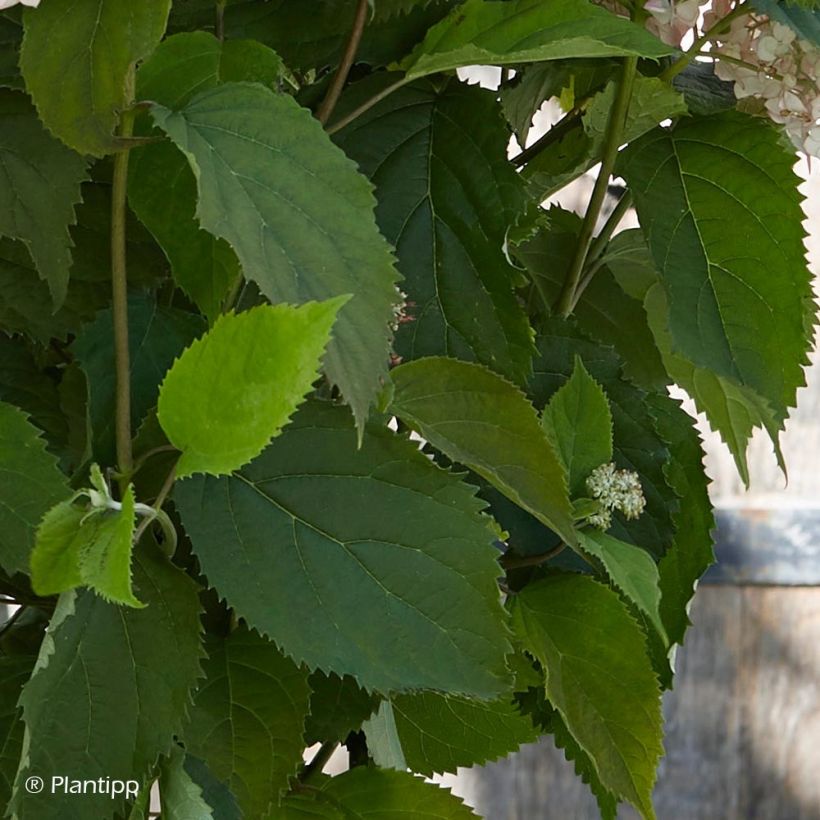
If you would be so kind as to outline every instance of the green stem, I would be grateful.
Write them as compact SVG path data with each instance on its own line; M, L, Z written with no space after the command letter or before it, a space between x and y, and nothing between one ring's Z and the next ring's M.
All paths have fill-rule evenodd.
M632 193L627 189L623 194L616 205L599 233L591 244L588 255L588 261L594 261L601 255L617 227L632 206Z
M637 68L637 57L627 57L624 61L615 99L607 125L600 171L596 180L580 233L578 243L565 281L555 309L558 314L565 318L571 313L576 291L586 262L595 227L606 196L608 184L616 161L630 104L633 82Z
M661 80L670 81L688 66L700 54L702 47L718 34L723 32L735 19L750 13L747 4L740 4L703 33L684 54L664 70L660 75Z
M341 130L364 113L397 90L413 81L411 78L404 77L384 89L367 100L345 116L340 119L327 128L328 135L332 135Z
M530 146L524 149L511 160L516 167L523 166L548 147L560 139L577 125L587 101L585 100L582 104L575 107Z
M226 4L227 0L217 0L215 12L215 35L220 42L224 42L224 17Z
M564 542L547 552L534 555L524 556L505 554L500 560L502 566L505 570L537 566L542 564L550 560L560 554L567 546Z
M369 5L368 0L359 0L355 15L352 29L341 61L334 76L327 93L316 114L318 120L325 126L338 101L354 61L367 20Z
M116 393L115 422L118 471L123 477L121 485L127 484L133 465L131 441L130 394L130 364L127 297L126 238L126 208L129 149L124 148L115 155L113 173L111 227L112 312L113 317ZM130 107L134 97L135 72L132 64L126 79L125 107L121 115L119 136L129 139L132 135L135 112Z

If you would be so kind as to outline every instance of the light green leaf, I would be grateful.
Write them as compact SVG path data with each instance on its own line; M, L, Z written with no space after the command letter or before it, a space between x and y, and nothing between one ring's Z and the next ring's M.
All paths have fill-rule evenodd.
M816 46L820 44L820 10L814 2L797 0L791 3L786 0L753 0L752 4L756 10L767 16L772 20L793 29L800 38Z
M0 564L7 573L28 572L30 553L34 545L36 527L44 514L55 504L69 495L70 491L66 477L58 469L56 457L47 452L39 430L31 424L22 410L0 401Z
M66 0L61 2L49 0L36 9L27 9L24 15L25 32L20 63L26 86L46 127L78 153L100 157L115 150L117 143L114 133L120 111L129 101L126 95L126 79L131 65L147 56L159 42L165 30L171 0Z
M159 393L158 414L161 425L172 444L182 451L177 467L177 476L185 477L199 471L219 475L236 470L259 454L272 438L279 434L318 376L319 364L338 310L347 300L345 296L323 302L306 304L299 307L262 305L237 315L230 313L221 317L208 333L185 350L166 376Z
M136 431L145 416L156 404L161 382L176 358L204 328L204 322L200 316L177 309L160 306L151 297L134 294L129 299L128 306L132 431ZM87 377L90 395L89 412L94 440L94 456L100 464L112 464L115 460L115 407L116 385L115 353L111 343L113 322L111 309L98 313L94 321L85 327L72 346L72 351Z
M792 151L786 148L776 128L760 118L729 112L719 115L680 122L674 130L658 129L625 150L620 167L633 192L639 217L668 299L672 350L695 364L752 390L768 401L779 419L793 406L797 387L803 383L802 369L810 344L806 316L811 294L803 241L802 214Z
M341 311L325 361L325 369L352 408L360 429L387 369L397 278L389 246L378 232L372 210L375 203L370 186L337 147L332 144L318 122L289 96L279 95L256 84L228 83L198 95L179 111L153 106L154 120L186 154L199 184L198 220L205 229L231 243L240 260L245 276L255 281L270 301L296 303L352 294L350 302Z
M353 820L406 820L411 817L415 820L476 820L476 815L448 790L406 772L380 769L368 766L355 768L339 776L326 779L315 799L318 818L349 818ZM287 820L314 817L313 813L285 814ZM334 809L339 813L323 813L326 807Z
M666 643L666 634L659 613L659 603L661 596L658 567L650 555L643 549L619 540L603 532L595 530L584 530L579 533L580 547L583 552L599 560L611 582L625 597L644 613L657 630L662 640Z
M662 722L659 687L647 655L643 633L614 592L583 575L562 574L551 576L528 586L512 600L512 614L514 627L530 652L541 662L546 674L546 696L559 712L571 734L591 760L604 787L633 804L645 818L654 818L651 795L662 750Z
M409 77L416 77L473 64L503 65L573 57L598 57L632 55L656 58L669 54L673 51L639 26L585 0L552 0L548 4L537 0L511 0L507 2L488 0L468 0L428 32L424 40L401 65Z
M184 766L186 772L201 789L203 799L213 812L213 820L242 820L242 813L238 806L234 795L225 784L218 780L208 768L204 762L190 755L186 755Z
M368 751L374 763L381 768L402 771L407 770L408 766L397 731L394 711L390 701L386 699L382 701L377 712L364 722L362 729L366 738Z
M542 425L553 446L565 466L569 480L570 495L584 495L586 479L595 468L612 460L613 445L612 438L612 417L607 397L602 387L589 375L580 357L576 357L572 376L551 398L542 415Z
M206 677L196 694L189 722L184 731L185 746L191 754L204 760L211 772L231 789L246 817L261 817L275 804L302 761L304 720L308 710L310 692L306 673L280 652L273 643L241 626L224 639L213 638L206 645L209 657L204 666Z
M356 445L356 433L343 407L316 402L308 404L261 456L230 477L195 477L175 487L175 500L205 576L241 618L275 640L284 651L310 667L354 676L362 686L384 692L428 688L493 698L508 685L504 657L508 649L497 581L499 571L493 533L472 488L430 462L411 442L376 424L367 426L360 450Z
M647 292L659 280L654 261L650 253L642 232L639 228L625 230L615 235L608 244L602 259L624 292L636 300L643 302Z
M77 506L70 500L59 503L46 513L37 529L35 546L31 554L32 585L36 593L44 596L57 594L82 585L88 586L107 601L134 607L144 606L134 595L131 584L131 554L135 520L133 487L129 485L123 497L121 510L108 510Z
M509 135L494 93L453 81L442 86L423 80L393 94L339 133L335 139L377 187L377 221L386 238L395 246L408 300L407 322L399 326L395 351L407 360L435 354L477 361L521 384L528 376L533 353L532 332L513 289L520 272L511 266L504 252L507 233L526 204L524 185L505 157ZM355 85L342 101L350 109L396 78L382 74ZM397 133L408 135L397 141Z
M497 759L517 750L520 745L536 741L538 734L529 718L523 716L507 697L488 702L433 693L414 693L395 697L392 702L395 723L408 766L414 771L429 776L434 773L455 772L457 767L466 767Z
M390 410L454 461L469 467L559 535L571 546L576 543L565 470L543 430L533 407L518 388L482 367L449 359L431 357L395 368L391 375L395 390Z
M87 177L87 163L85 159L64 146L46 131L27 97L19 92L0 90L0 235L23 241L42 279L47 282L54 308L59 308L65 300L72 258L72 243L68 228L75 223L75 206L80 202L80 185Z
M200 674L200 610L197 585L154 548L138 552L135 563L135 587L147 606L143 609L122 608L106 602L90 591L64 593L59 600L31 679L25 686L20 700L28 733L11 809L18 820L85 820L90 817L107 817L123 808L124 799L105 794L51 794L49 788L36 795L26 791L23 785L28 775L80 771L84 780L115 776L142 782L160 755L170 749L174 734L179 734L191 692Z
M214 814L204 798L202 790L193 780L184 768L185 752L180 746L174 744L168 757L163 759L160 766L159 789L163 820L213 820Z

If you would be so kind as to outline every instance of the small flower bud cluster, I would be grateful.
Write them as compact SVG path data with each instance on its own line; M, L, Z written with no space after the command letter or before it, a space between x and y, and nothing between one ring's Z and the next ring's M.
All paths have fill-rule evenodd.
M601 529L608 529L612 523L612 510L620 510L627 519L636 519L644 511L646 503L639 477L635 472L624 470L617 470L614 463L606 463L594 469L586 481L587 488L593 498L599 501L602 509L588 518L589 523Z
M737 99L754 98L763 101L767 115L774 121L782 124L795 146L809 155L820 157L820 90L817 79L820 71L820 48L800 38L787 26L758 15L748 15L733 21L725 33L720 34L715 44L717 56L716 73L721 79L734 81ZM729 0L716 0L713 11L706 16L707 27L729 12ZM730 59L720 60L721 54ZM743 66L730 60L742 61Z
M398 331L400 325L413 320L413 317L408 316L406 311L409 304L407 300L407 294L396 287L397 296L397 300L392 309L393 315L390 327L394 333Z

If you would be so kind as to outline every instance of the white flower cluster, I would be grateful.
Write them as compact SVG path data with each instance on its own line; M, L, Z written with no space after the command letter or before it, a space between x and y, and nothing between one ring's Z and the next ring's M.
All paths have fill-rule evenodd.
M643 8L652 16L646 21L646 27L668 45L679 46L687 33L695 27L699 19L701 6L708 4L711 0L647 0Z
M820 48L799 38L791 28L762 16L749 15L734 20L728 30L717 37L715 50L717 59L716 72L721 79L734 81L737 99L755 98L764 102L766 112L773 121L782 124L795 146L809 155L820 157L820 89L817 82L820 69ZM713 10L706 17L707 27L730 11L728 0L715 0Z
M624 470L617 470L614 463L606 463L594 469L586 481L586 486L592 497L600 502L600 510L587 518L589 523L603 530L608 529L612 522L612 510L620 510L627 519L636 519L645 509L646 503L639 477L635 472Z
M0 10L6 9L18 4L30 7L36 7L40 4L40 0L0 0Z

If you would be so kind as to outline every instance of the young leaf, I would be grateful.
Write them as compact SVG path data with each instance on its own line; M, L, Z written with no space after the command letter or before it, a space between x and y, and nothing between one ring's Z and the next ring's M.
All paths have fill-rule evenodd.
M508 646L497 584L498 568L493 533L472 488L430 462L411 442L378 425L368 425L360 450L356 446L356 433L344 408L317 402L308 404L261 456L230 477L196 477L178 484L174 498L206 577L240 617L269 636L290 655L311 667L354 676L362 686L384 692L429 688L493 698L508 683L504 659Z
M173 744L169 756L163 759L160 766L159 789L163 820L214 820L214 814L205 800L201 787L191 778L184 768L186 753L180 746Z
M650 799L658 761L662 753L660 690L647 656L643 633L614 592L583 575L563 574L551 576L528 586L512 600L513 625L527 648L539 661L545 670L547 697L561 715L572 735L591 760L604 787L633 804L645 818L655 818Z
M473 64L505 65L573 57L598 57L632 55L657 58L671 53L671 49L640 27L584 0L551 0L550 4L535 0L511 0L505 3L494 0L467 0L428 32L424 40L401 65L409 77L416 77Z
M28 250L41 278L47 282L54 308L59 308L65 300L72 258L71 253L72 242L68 229L75 221L75 207L80 200L80 185L87 177L87 163L85 159L64 146L45 130L28 98L17 92L0 90L0 166L3 170L3 184L0 188L0 236L21 240Z
M769 402L780 419L794 403L796 388L803 383L802 366L806 361L810 331L805 322L807 304L811 298L810 279L804 256L802 218L793 153L783 145L777 129L760 118L730 112L681 122L673 131L659 128L625 150L620 170L633 190L638 214L669 301L669 326L674 351L697 365L752 389Z
M51 794L48 788L35 795L24 788L26 777L47 772L82 772L84 780L115 776L142 782L160 754L169 751L174 735L179 734L192 690L200 673L200 611L197 585L155 549L138 552L135 563L135 587L147 606L143 609L127 609L105 602L91 591L63 593L45 638L36 667L20 698L29 740L17 776L11 810L19 820L61 820L84 817L106 817L123 808L123 798L112 799L111 794Z
M413 771L430 776L435 773L455 772L457 768L476 765L500 758L537 739L538 733L529 718L523 716L508 698L497 699L489 702L425 692L396 696L392 701L395 724L407 764Z
M237 469L259 454L272 438L279 434L318 376L319 364L339 308L347 301L345 296L323 302L306 304L299 307L262 305L237 315L231 313L221 317L208 333L185 350L168 373L160 390L158 405L159 420L168 438L182 453L177 466L177 476L184 477L200 472L221 475Z
M407 360L433 354L478 361L519 384L528 377L533 353L532 332L512 289L519 272L511 266L504 251L507 232L527 203L523 183L506 158L507 131L494 93L452 81L440 88L425 79L391 95L338 134L335 139L376 185L377 204L376 215L380 228L396 250L408 300L408 322L399 325L395 351ZM343 102L350 107L377 92L393 79L389 75L377 75L354 86ZM396 133L408 134L407 138L396 141Z
M359 429L386 373L397 278L390 249L375 227L372 189L338 148L331 143L318 122L289 96L279 95L256 84L228 83L195 96L179 111L153 106L154 120L186 154L199 184L198 219L205 229L231 243L240 260L245 276L255 281L270 301L296 303L352 293L352 299L341 311L325 361L325 369L353 409Z
M200 316L173 308L161 307L152 298L142 295L131 295L128 304L129 339L131 387L131 414L132 430L136 431L148 411L156 404L160 385L167 371L184 349L204 329L204 322ZM94 456L100 464L109 464L115 461L115 408L116 380L115 355L111 339L113 321L111 311L107 309L99 314L93 322L85 327L71 347L86 376L90 387L89 414L94 437Z
M66 477L58 469L56 457L47 452L39 430L29 422L24 412L6 402L0 402L0 495L0 565L7 573L28 572L30 553L34 545L36 527L42 517L52 506L68 496L70 491Z
M612 460L612 418L606 394L599 384L591 377L578 356L575 361L572 376L551 398L542 415L542 425L555 450L559 455L567 471L570 494L574 496L583 495L586 479L594 468Z
M374 763L381 768L402 771L406 771L408 766L397 731L393 707L389 699L385 699L381 703L378 710L361 726L366 738L368 752Z
M298 820L316 817L331 820L351 818L358 820L406 820L411 817L415 820L475 820L476 816L468 807L446 789L408 773L362 766L353 769L339 776L328 778L321 787L320 793L315 797L318 814L310 813L300 799L291 804L292 797L285 802L286 811L296 811L292 807L303 809L303 813L284 813L287 820ZM324 813L327 803L337 813Z
M619 540L603 532L596 530L584 530L579 533L580 548L583 552L599 560L612 584L639 609L644 613L657 630L661 639L666 643L666 636L659 612L659 603L661 596L658 567L650 555L643 549Z
M134 607L144 606L134 595L131 584L131 557L135 520L133 488L129 485L123 497L121 510L90 510L73 504L71 500L61 502L47 512L37 530L35 546L31 554L32 587L39 596L54 595L82 585L88 586L108 601Z
M62 3L51 0L36 9L27 9L24 16L25 30L20 63L26 86L46 127L66 144L80 153L100 157L115 150L118 146L114 134L120 109L131 102L126 95L126 79L132 64L147 56L159 42L165 30L171 0L71 0Z
M281 653L273 643L241 626L224 639L213 638L206 645L209 657L203 665L206 677L196 694L184 736L186 747L191 754L205 761L210 771L231 789L246 817L262 817L274 805L301 763L304 721L308 710L309 692L306 673Z
M576 543L568 494L566 472L542 428L532 405L515 386L482 367L449 359L432 357L403 365L393 370L391 375L395 391L391 405L392 411L449 458L470 468L572 545Z

